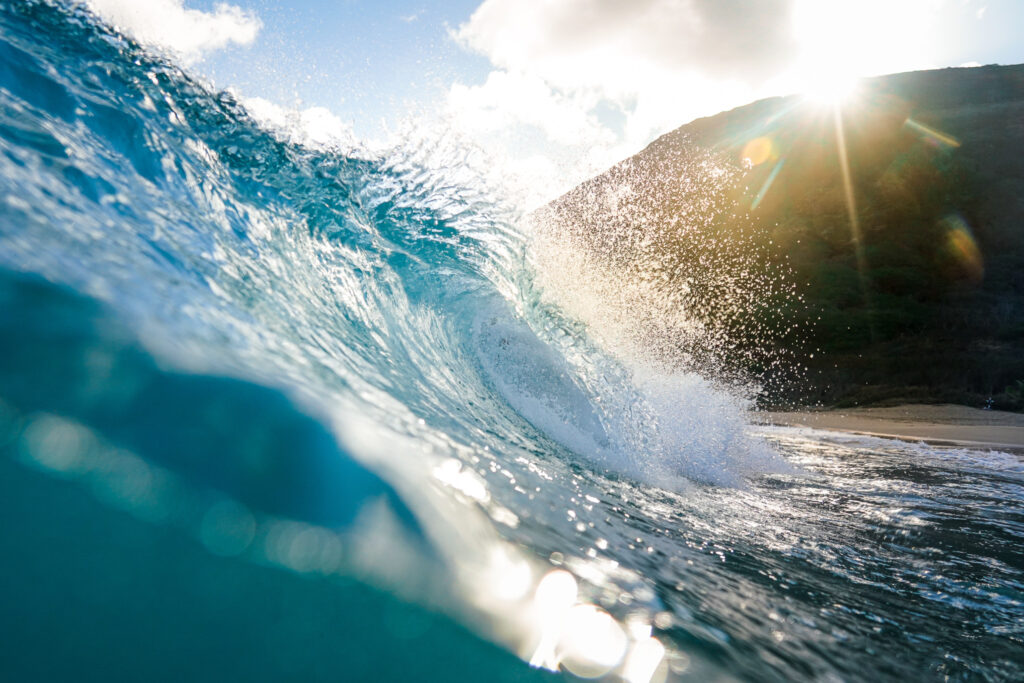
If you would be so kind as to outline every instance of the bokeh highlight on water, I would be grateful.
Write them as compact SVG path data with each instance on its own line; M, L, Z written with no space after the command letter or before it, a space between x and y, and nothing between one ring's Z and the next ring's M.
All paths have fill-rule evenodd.
M528 679L559 668L584 677L712 680L1013 679L1022 677L1023 469L1017 456L750 426L744 394L692 373L659 374L602 346L545 285L515 211L474 171L467 151L443 137L409 138L384 153L337 143L313 146L253 120L235 96L212 89L103 25L76 4L0 1L0 411L5 603L0 664L12 680L67 677L78 671L109 679Z

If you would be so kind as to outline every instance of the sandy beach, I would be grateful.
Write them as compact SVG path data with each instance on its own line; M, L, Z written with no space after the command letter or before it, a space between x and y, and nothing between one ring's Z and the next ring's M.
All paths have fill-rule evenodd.
M847 432L881 437L983 448L993 448L1024 452L1024 414L979 409L956 405L924 405L914 404L889 407L874 407L833 410L753 413L753 419L760 423Z

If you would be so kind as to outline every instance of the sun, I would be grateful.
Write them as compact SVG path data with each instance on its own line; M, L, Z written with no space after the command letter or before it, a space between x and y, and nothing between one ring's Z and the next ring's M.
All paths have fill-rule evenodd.
M871 32L869 22L865 14L853 3L834 0L804 0L795 5L793 19L794 34L799 48L799 56L795 71L798 87L809 100L836 105L851 96L863 61L863 53L868 47L861 42Z
M931 39L926 30L930 9L927 0L798 0L793 8L792 21L793 34L798 50L792 73L794 85L810 99L819 102L836 104L855 96L857 81L862 77L926 67L932 50Z
M802 79L801 92L806 99L815 104L834 106L839 106L855 98L857 92L858 78L851 74L835 71L820 73L804 73Z

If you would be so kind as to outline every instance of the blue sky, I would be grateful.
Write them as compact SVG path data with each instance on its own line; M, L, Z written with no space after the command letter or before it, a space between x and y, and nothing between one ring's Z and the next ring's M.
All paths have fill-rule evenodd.
M199 69L221 85L232 85L245 93L264 97L282 105L323 106L354 126L359 136L380 135L383 120L392 125L406 112L439 106L454 81L482 82L491 68L486 57L461 48L449 35L449 29L466 21L480 0L462 0L442 3L409 1L326 0L236 0L232 3L256 14L264 25L257 40L251 45L210 53ZM196 0L188 4L196 9L211 10L222 0Z
M526 188L535 204L641 148L655 137L691 120L770 95L842 89L857 76L960 65L1024 62L1024 0L452 0L448 2L353 0L84 0L106 18L145 41L168 48L218 87L231 87L244 97L315 115L307 119L343 126L359 141L383 140L406 119L439 122L477 144Z

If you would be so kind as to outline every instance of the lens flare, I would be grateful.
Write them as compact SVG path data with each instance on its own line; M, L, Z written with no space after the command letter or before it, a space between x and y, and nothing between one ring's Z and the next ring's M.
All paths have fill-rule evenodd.
M776 159L778 155L776 147L770 137L762 136L753 139L746 143L741 153L741 158L743 165L749 168L760 165L770 160Z
M965 220L960 215L952 215L944 219L942 223L946 233L946 251L957 263L970 281L977 282L981 280L984 274L984 266L983 257L971 230Z
M933 128L927 126L910 118L907 118L904 125L912 131L916 133L931 144L941 148L956 148L960 146L959 141L955 138Z
M756 196L752 203L751 208L756 209L761 203L784 166L785 159L780 159L775 165Z

